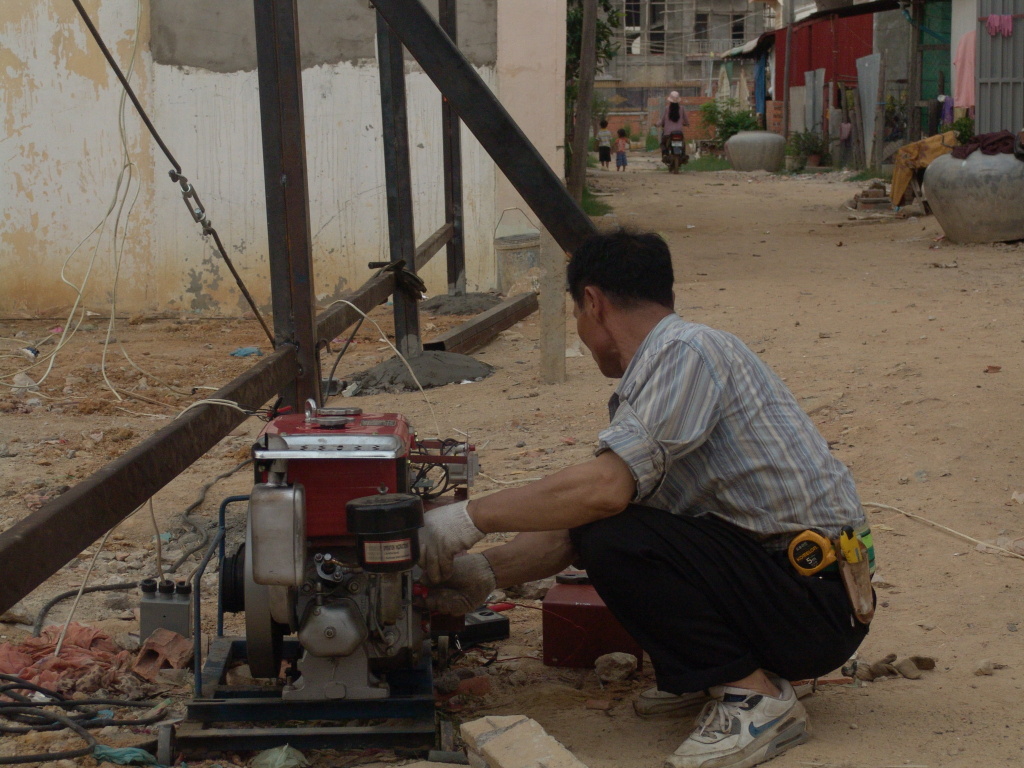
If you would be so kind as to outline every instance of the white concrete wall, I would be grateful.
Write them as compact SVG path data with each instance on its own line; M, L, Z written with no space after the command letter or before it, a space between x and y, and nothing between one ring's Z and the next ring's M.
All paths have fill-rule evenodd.
M977 0L952 0L951 7L950 63L950 83L948 87L952 93L952 80L954 76L953 60L956 56L957 48L963 35L970 31L977 29L979 12Z
M8 181L0 194L0 269L0 315L58 314L70 306L76 293L59 278L64 261L105 215L122 162L117 117L121 89L70 3L4 0L0 4L0 85L4 93L0 165ZM163 138L198 191L225 246L259 304L268 306L265 205L256 72L215 73L201 69L154 64L149 53L148 2L142 1L140 47L132 81ZM369 277L366 262L386 258L387 233L376 65L372 60L315 66L303 72L311 212L317 294L325 303ZM128 103L125 114L129 148L134 164L131 194L137 193L121 260L118 307L125 312L173 309L235 315L246 308L229 274L210 244L205 243L166 173L170 166ZM564 69L564 0L501 3L500 66L478 69L490 86L506 97L510 110L555 169L561 169L561 80ZM463 149L468 289L485 290L494 287L493 231L498 210L519 203L474 138L463 130ZM440 95L424 74L412 70L407 80L417 240L421 241L443 222ZM85 295L88 308L107 312L113 280L112 215L102 240L95 235L68 262L66 275L79 284L94 260ZM137 6L135 0L85 0L85 5L118 61L127 63L135 35ZM443 249L424 274L432 293L445 290Z
M566 0L502 0L498 5L498 38L497 85L503 104L560 179L564 177L564 97ZM535 228L539 228L539 220L504 176L499 171L495 198L496 224L504 209L519 208L525 213ZM505 218L501 235L514 234L504 228L512 219L511 214Z

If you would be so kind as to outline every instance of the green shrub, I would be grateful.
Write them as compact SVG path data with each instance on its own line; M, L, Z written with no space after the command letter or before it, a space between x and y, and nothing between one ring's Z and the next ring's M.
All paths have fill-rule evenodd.
M975 127L974 120L968 116L963 116L950 123L939 125L939 132L944 133L951 130L955 132L957 140L959 144L967 144L975 136Z
M701 113L703 123L715 130L714 142L717 147L722 147L729 138L741 131L748 131L761 130L756 114L749 110L741 109L738 102L733 99L716 99L702 105L699 109Z
M649 133L646 138L645 147L646 151L654 151L660 148L660 137L656 134Z
M813 155L817 155L823 158L829 154L829 140L824 135L813 130L797 132L791 132L787 146L787 154L803 158Z

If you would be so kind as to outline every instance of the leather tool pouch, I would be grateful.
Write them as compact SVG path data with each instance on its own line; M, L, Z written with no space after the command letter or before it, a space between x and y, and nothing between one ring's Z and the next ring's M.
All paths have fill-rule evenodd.
M860 551L860 559L856 562L850 562L844 557L838 542L835 545L840 576L850 600L852 609L857 620L866 625L870 624L874 613L874 594L871 585L871 577L867 549L858 539L857 544Z

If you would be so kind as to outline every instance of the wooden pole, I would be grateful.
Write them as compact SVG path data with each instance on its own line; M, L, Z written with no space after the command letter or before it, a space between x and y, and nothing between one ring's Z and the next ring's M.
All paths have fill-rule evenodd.
M565 362L565 309L566 263L565 252L546 229L542 226L539 259L540 272L539 301L541 332L541 349L540 378L543 384L563 383L566 377Z
M871 160L871 167L880 170L884 156L884 148L886 93L885 81L886 71L884 56L880 53L880 57L878 91L875 100L875 126L874 130L875 136L873 144L873 156Z
M783 71L783 135L788 141L790 130L790 83L792 63L792 46L794 11L794 0L782 0L785 4L786 23L785 52Z
M862 106L859 88L852 88L854 102L852 107L851 122L853 123L854 151L854 163L857 168L862 169L867 169L866 148L862 115Z
M590 133L590 116L596 68L597 0L583 0L583 11L579 75L577 83L577 94L572 143L572 154L568 184L569 193L577 202L581 202L585 179Z

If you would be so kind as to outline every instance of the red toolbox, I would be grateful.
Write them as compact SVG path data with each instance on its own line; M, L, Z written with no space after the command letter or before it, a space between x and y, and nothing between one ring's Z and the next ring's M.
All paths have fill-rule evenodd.
M592 585L556 583L547 593L542 604L543 662L549 666L580 668L592 668L597 658L607 653L624 652L637 656L638 669L642 668L643 650L614 617Z

